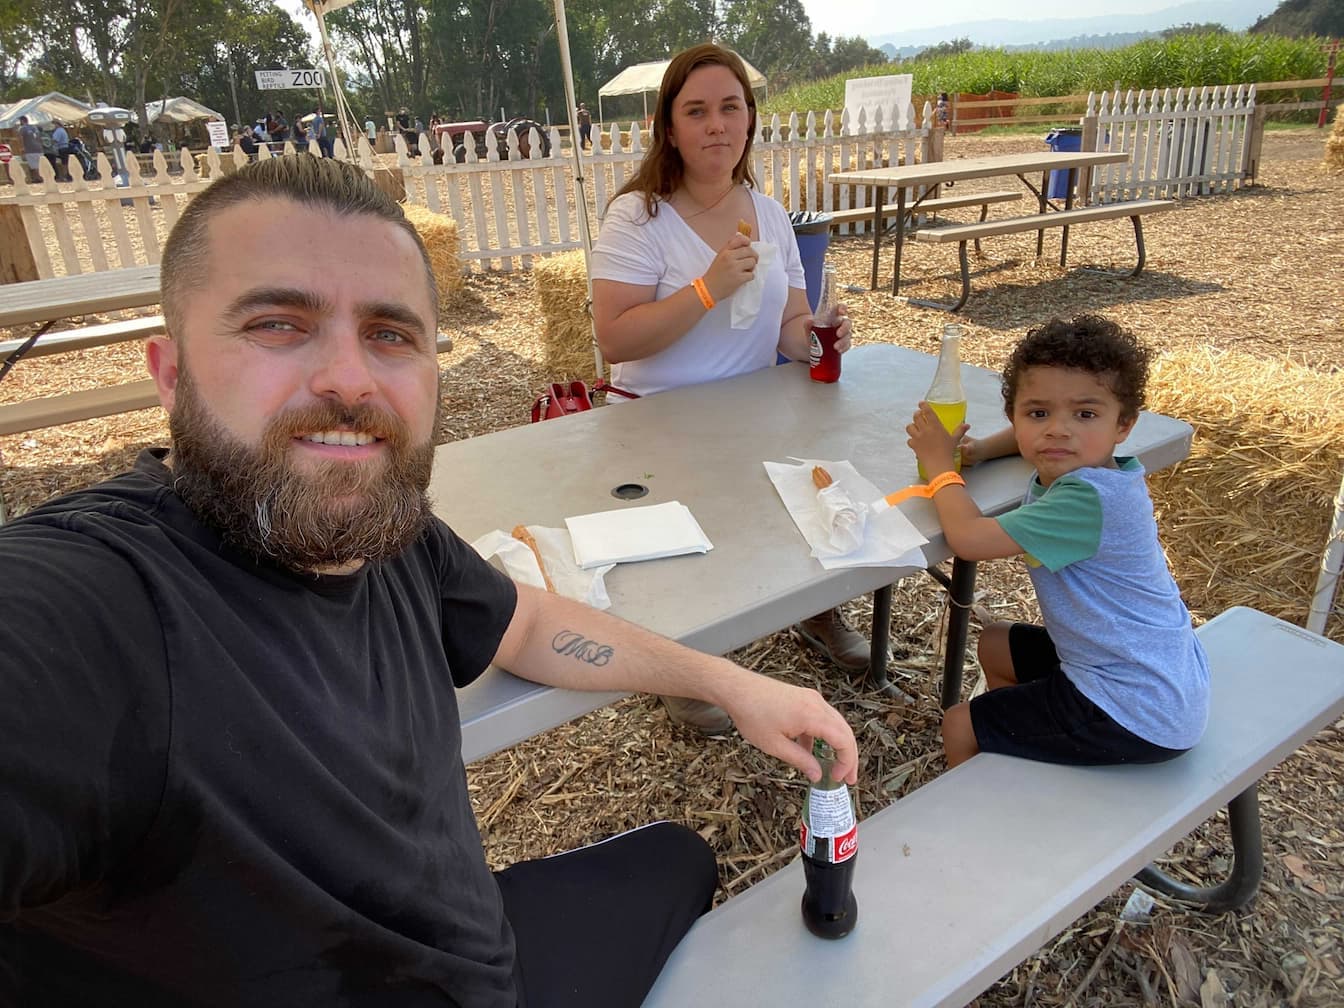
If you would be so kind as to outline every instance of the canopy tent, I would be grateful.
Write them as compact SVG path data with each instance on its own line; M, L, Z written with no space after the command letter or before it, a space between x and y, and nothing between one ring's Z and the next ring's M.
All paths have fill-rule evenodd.
M647 95L651 92L656 93L659 89L666 70L672 60L667 59L634 65L626 68L599 89L599 120L603 119L601 108L602 98L641 93L644 97L644 116L648 118ZM768 93L767 78L739 54L752 88L766 88Z
M0 106L0 129L16 129L20 116L27 116L32 125L44 125L56 120L72 122L82 119L91 107L85 103L58 92L51 92L34 98L23 99L8 105Z
M172 97L146 103L146 112L149 123L153 124L157 122L181 124L206 119L224 120L224 116L192 99L185 97Z

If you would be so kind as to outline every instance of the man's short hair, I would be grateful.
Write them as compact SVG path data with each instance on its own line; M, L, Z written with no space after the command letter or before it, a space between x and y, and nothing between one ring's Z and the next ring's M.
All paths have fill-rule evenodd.
M398 226L412 238L423 259L432 308L437 320L439 297L425 244L400 207L391 197L376 187L363 170L351 163L303 154L261 159L217 180L189 203L170 233L164 249L161 268L161 294L167 332L176 339L182 335L187 300L209 273L209 221L220 212L243 203L271 199L288 199L309 207L321 207L345 216L366 215Z

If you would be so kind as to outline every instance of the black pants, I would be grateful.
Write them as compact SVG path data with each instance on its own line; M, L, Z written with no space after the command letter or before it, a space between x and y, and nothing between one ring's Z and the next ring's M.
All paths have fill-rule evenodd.
M516 938L519 1008L639 1008L674 947L698 917L709 909L717 883L717 866L711 849L695 832L678 825L662 821L593 845L542 859L517 864L495 875Z

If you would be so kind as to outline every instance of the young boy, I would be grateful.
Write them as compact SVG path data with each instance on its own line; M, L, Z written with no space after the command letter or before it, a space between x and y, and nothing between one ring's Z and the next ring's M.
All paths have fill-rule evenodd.
M949 768L984 750L1050 762L1083 765L1158 762L1175 757L1198 742L1207 718L1209 677L1206 659L1164 558L1140 462L1113 454L1137 421L1152 352L1112 321L1083 315L1070 323L1057 319L1030 331L1014 350L1003 374L1002 393L1011 427L986 438L960 440L963 464L1019 453L1036 467L1021 508L996 518L983 517L953 471L953 450L966 425L950 436L924 402L908 427L909 444L927 473L952 480L932 497L950 548L964 560L1025 556L1045 626L1000 622L984 627L977 650L989 691L944 712L943 739Z

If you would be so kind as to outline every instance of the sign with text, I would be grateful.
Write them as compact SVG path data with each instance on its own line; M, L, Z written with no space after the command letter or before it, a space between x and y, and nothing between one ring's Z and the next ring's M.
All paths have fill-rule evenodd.
M911 74L890 75L846 80L844 106L849 116L848 133L855 134L859 132L858 122L860 110L864 112L865 131L873 130L877 109L881 109L882 127L884 131L899 128L908 128L914 124L906 122L906 113L911 100L913 78Z
M277 69L275 70L256 70L255 75L258 88L262 90L294 89L305 88L312 89L321 88L325 82L322 70L312 69Z
M223 150L228 149L230 145L229 132L226 123L218 120L210 120L205 123L210 144Z

